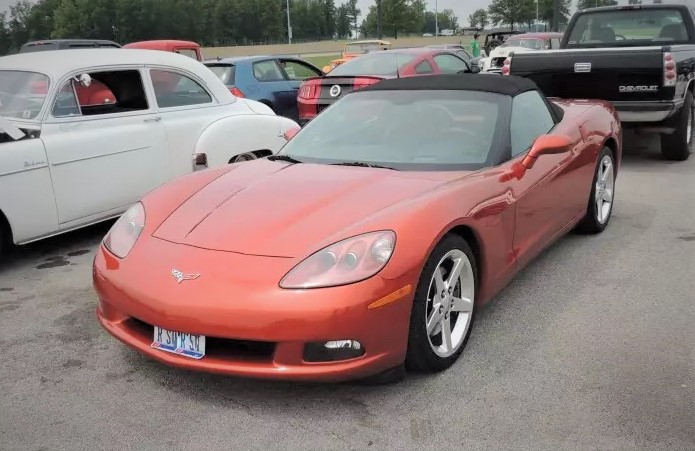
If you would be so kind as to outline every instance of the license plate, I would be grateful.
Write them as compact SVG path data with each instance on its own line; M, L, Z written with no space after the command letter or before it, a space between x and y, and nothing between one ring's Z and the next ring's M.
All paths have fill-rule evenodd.
M202 359L205 355L205 336L172 331L156 326L154 328L154 340L150 347L196 359Z

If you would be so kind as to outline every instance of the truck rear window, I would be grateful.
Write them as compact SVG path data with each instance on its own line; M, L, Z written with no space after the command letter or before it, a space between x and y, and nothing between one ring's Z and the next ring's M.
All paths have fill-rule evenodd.
M583 14L578 17L570 32L567 43L567 48L616 47L626 47L644 45L659 45L679 43L687 43L689 39L688 31L685 25L683 15L679 9L645 9L601 11Z

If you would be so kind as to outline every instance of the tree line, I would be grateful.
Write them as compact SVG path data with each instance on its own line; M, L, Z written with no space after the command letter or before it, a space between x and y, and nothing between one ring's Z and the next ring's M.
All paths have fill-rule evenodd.
M72 38L107 39L123 44L141 40L174 38L195 41L204 46L225 46L282 43L288 40L286 0L41 0L34 2L19 0L7 12L0 14L0 54L12 53L29 40ZM377 37L377 15L376 0L366 13L364 20L357 22L363 13L357 6L357 0L315 0L289 0L292 42L303 42L319 40L348 38L356 31L361 31L366 37ZM424 0L381 0L383 33L389 37L436 32L434 12L427 11ZM437 17L440 29L458 29L458 20L452 10L443 10Z
M513 30L516 25L531 25L538 18L541 23L550 24L553 19L554 11L554 0L538 0L538 6L535 0L493 0L487 9L478 9L471 14L468 19L471 27L485 28L489 25L509 25ZM577 5L578 10L596 7L618 5L618 0L578 0ZM559 24L568 24L572 0L560 0ZM629 0L628 4L642 4L641 0Z

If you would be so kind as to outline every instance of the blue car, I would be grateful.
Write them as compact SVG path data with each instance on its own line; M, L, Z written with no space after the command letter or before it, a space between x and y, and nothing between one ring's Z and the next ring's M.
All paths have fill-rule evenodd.
M270 107L278 115L298 121L297 96L301 83L307 78L324 76L322 70L301 58L286 56L267 56L258 56L237 57L208 60L204 62L225 84L234 95L262 102Z

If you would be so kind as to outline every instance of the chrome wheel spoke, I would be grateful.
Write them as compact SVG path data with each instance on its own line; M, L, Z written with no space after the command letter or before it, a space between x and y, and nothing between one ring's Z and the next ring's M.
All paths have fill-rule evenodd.
M455 261L452 269L446 282L446 287L449 291L451 293L456 286L461 275L462 270L464 265L463 261L460 258Z
M605 183L606 181L607 183L608 179L609 175L612 175L613 170L612 167L612 163L608 162L603 164L604 165L601 176L601 181Z
M452 337L451 324L451 320L450 315L448 318L444 318L441 324L442 344L445 352L449 353L453 350Z
M472 312L473 308L473 304L471 300L467 298L462 298L452 297L452 306L451 310L455 312L468 313Z
M612 201L612 194L611 190L607 189L605 189L601 197L604 202L609 203Z
M436 304L430 316L427 321L427 332L430 337L435 334L437 327L442 321L442 316L440 312L440 304Z
M446 285L443 279L442 273L442 269L443 268L439 267L435 270L435 283L436 291L435 296L440 296L445 290L446 292Z

